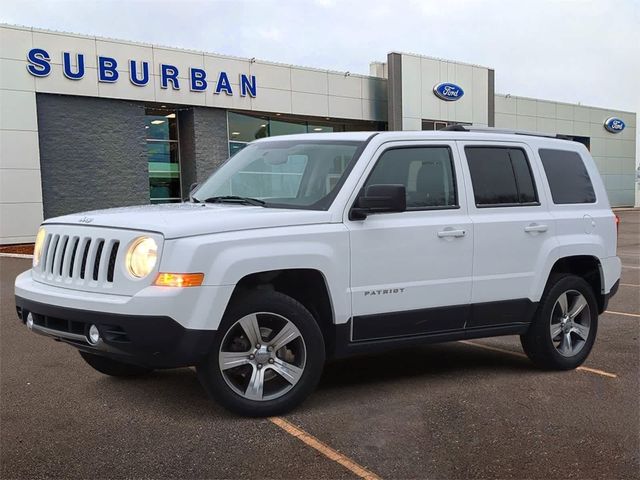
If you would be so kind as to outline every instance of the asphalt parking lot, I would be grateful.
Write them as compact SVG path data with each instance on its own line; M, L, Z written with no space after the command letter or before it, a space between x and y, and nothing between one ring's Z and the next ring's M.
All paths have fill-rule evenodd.
M0 474L2 478L359 478L561 478L640 478L640 210L618 212L622 219L618 251L624 265L620 290L600 319L598 338L584 369L566 372L546 372L535 369L523 355L517 336L437 345L384 355L357 358L328 365L318 391L300 408L283 419L320 441L280 427L276 420L235 418L207 399L192 369L157 372L143 379L123 381L105 377L86 366L74 349L28 332L16 318L13 297L14 276L30 267L28 259L0 258Z

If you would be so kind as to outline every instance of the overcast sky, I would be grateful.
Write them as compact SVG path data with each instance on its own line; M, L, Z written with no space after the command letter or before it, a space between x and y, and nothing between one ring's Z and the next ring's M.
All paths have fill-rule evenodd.
M139 0L117 1L79 0L0 0L0 22L123 39L322 68L367 74L370 60L384 61L389 51L410 52L488 66L496 69L496 92L634 111L640 111L640 0L449 0L231 0L187 1Z

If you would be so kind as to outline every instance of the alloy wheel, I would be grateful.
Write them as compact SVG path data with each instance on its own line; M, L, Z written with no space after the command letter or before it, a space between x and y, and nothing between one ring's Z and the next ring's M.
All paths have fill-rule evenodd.
M247 315L235 322L227 332L221 344L219 355L219 368L226 383L237 394L249 400L258 401L272 400L283 396L297 384L304 371L306 360L306 348L303 337L295 324L283 316L268 312L260 312Z
M565 357L571 357L580 352L585 345L588 339L591 325L591 312L586 298L578 290L568 290L560 295L557 299L551 314L550 325L550 334L554 347L558 353Z

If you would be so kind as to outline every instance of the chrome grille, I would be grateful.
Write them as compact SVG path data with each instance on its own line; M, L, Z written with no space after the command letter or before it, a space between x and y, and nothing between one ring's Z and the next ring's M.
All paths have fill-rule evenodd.
M41 273L49 280L72 280L77 279L101 283L113 283L116 259L120 244L120 240L114 239L96 238L54 233L49 233L46 239L41 262L42 268Z
M39 263L33 270L33 278L42 283L78 290L124 295L133 295L145 287L152 284L155 278L154 272L144 279L133 278L127 271L125 265L125 256L130 245L140 236L149 236L155 239L159 247L158 257L160 257L164 239L159 233L97 226L61 224L48 224L44 223L46 234Z

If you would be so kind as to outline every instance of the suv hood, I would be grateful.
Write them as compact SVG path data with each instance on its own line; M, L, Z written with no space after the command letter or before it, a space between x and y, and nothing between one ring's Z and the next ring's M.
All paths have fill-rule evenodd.
M265 208L264 207L226 204L181 203L177 204L148 205L118 208L76 213L47 220L44 224L68 224L118 228L160 232L167 239L212 233L217 233L262 228L328 223L331 217L329 212L295 209Z

